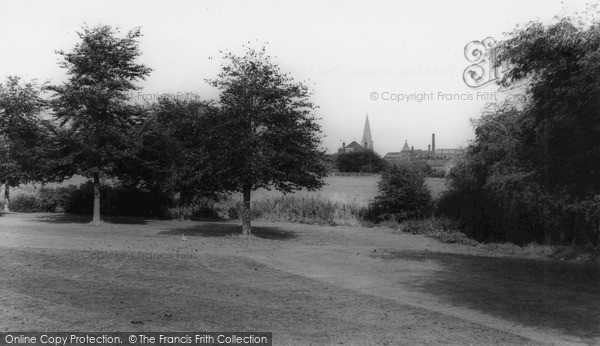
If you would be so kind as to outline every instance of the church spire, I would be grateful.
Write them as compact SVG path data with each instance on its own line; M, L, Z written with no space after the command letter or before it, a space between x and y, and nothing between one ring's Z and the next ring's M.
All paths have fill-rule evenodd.
M374 150L373 145L373 141L371 135L370 127L369 122L368 115L367 113L364 129L363 135L362 139L361 144L365 149L373 151Z
M407 141L406 139L405 142L405 143L401 151L404 152L409 151L412 149L408 146Z

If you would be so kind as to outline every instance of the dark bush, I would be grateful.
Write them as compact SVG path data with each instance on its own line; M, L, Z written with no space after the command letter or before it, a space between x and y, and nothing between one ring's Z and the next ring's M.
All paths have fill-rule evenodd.
M191 220L198 219L223 219L224 217L220 214L218 209L215 205L216 199L204 197L195 199L193 202L183 205L178 205L168 209L168 217L175 219Z
M400 221L412 219L420 219L429 215L433 203L429 191L425 185L423 174L418 169L408 166L393 166L384 173L378 185L379 193L374 200L370 204L362 216L366 219L373 222L392 221Z
M533 242L541 244L600 244L600 196L590 197L579 200L560 192L551 193L546 191L526 173L515 173L493 174L488 176L483 186L478 182L468 164L459 164L449 173L450 189L441 196L436 205L436 215L453 218L468 236L479 241L494 242L512 242L522 246Z
M157 193L134 188L126 187L101 185L101 214L108 216L129 216L152 217L166 217L169 215L170 199ZM92 214L93 210L93 183L87 182L71 192L70 197L65 207L65 212L77 214Z
M72 193L78 188L73 185L69 185L71 186L63 187L52 188L46 187L42 187L38 190L36 195L38 199L41 212L64 212L65 208L68 203Z
M17 212L22 212L27 213L34 212L38 212L42 211L40 203L37 195L33 195L21 194L23 195L18 195L14 197L10 200L10 207L12 211Z
M74 186L53 188L49 187L42 187L38 189L35 194L23 194L14 196L11 201L11 209L16 212L63 212L67 204L71 194L77 187Z
M352 172L375 173L381 172L386 168L387 164L378 154L370 150L362 151L338 154L335 164L340 171L341 172Z

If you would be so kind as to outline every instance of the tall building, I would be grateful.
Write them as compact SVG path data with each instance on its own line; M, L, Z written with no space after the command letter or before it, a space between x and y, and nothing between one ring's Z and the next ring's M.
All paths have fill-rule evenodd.
M352 141L350 144L346 145L344 141L342 144L342 147L338 149L338 154L344 153L355 152L360 152L368 150L374 151L373 142L371 134L369 120L367 115L364 127L361 143L357 143L356 141Z
M361 143L364 149L373 151L374 150L372 137L371 136L370 126L369 121L368 114L367 114L364 128L363 135Z

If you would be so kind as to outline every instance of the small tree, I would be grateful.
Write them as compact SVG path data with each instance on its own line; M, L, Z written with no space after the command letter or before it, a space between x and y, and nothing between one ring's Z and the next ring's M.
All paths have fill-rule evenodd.
M387 220L401 221L409 219L419 219L425 217L431 210L433 202L429 191L425 185L423 175L419 170L409 166L393 166L384 172L378 184L379 193L369 205L367 218L377 222Z
M251 191L260 188L275 188L286 193L303 188L313 190L321 187L326 170L324 165L325 153L320 147L320 128L313 113L317 107L309 99L311 93L305 85L295 81L287 74L281 73L279 67L273 63L263 47L260 51L248 47L244 56L238 56L230 52L223 55L227 61L217 79L208 81L214 86L221 90L219 101L220 122L219 123L217 157L228 166L221 166L214 172L220 177L225 190L243 192L242 212L243 234L251 234L250 207Z
M133 83L148 76L151 69L135 62L140 53L137 39L141 36L140 28L132 30L123 38L117 38L118 30L106 25L91 28L83 26L83 31L78 33L81 40L71 52L57 51L64 61L59 65L67 70L70 79L62 85L50 87L56 94L52 103L56 116L69 131L72 151L68 157L72 164L76 173L93 178L94 190L94 202L93 223L100 224L100 175L119 176L118 163L131 155L131 133L143 113L128 102L128 92L138 89Z
M46 106L44 100L40 97L43 87L36 84L35 81L23 82L20 77L9 76L4 84L0 84L0 180L4 185L4 211L9 213L10 187L35 180L39 180L43 178L42 158L48 132L44 126L48 124L43 121L40 115Z

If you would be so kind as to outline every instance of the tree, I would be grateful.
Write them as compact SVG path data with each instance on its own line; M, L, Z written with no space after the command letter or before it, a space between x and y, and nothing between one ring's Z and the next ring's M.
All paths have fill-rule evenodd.
M594 20L590 23L565 17L552 24L547 25L540 22L530 22L526 26L513 31L508 39L498 45L498 58L510 63L512 68L504 77L503 84L525 83L526 87L526 102L521 126L524 136L520 152L520 162L529 162L536 174L536 178L546 189L556 191L566 189L571 194L580 198L600 193L600 21Z
M313 113L317 108L310 100L311 93L307 87L300 82L296 82L287 74L282 73L277 65L273 63L263 47L260 51L247 47L245 55L239 56L229 52L223 55L226 61L217 79L208 82L221 91L218 103L220 117L219 126L219 146L214 154L228 165L219 167L215 173L221 178L223 190L243 192L242 212L243 234L251 234L250 207L251 191L261 188L274 188L285 193L304 188L311 190L319 188L323 185L322 177L326 174L324 150L320 148L320 128Z
M4 185L5 189L4 196L4 212L10 212L10 188L20 184L42 179L43 175L43 153L49 134L49 123L44 121L41 117L41 113L45 108L45 102L40 96L44 88L33 81L24 83L21 78L16 76L9 76L4 84L0 84L0 180Z
M438 209L464 221L471 234L483 240L510 241L525 244L531 241L566 244L574 243L600 245L599 209L600 179L600 21L563 17L550 24L534 21L516 29L496 47L498 60L509 63L511 67L499 84L504 87L520 84L524 91L520 99L488 108L480 119L474 122L476 138L469 147L465 164L457 167L450 174L450 192L443 197Z
M432 205L432 201L430 193L428 189L425 185L424 176L417 168L407 165L398 166L394 165L383 173L381 179L378 184L379 193L369 205L366 217L376 222L387 220L400 221L411 219L419 219L424 217L430 212Z
M385 169L386 163L379 155L371 150L364 151L352 152L339 154L336 159L336 165L341 172L359 172L376 173Z
M488 105L479 119L472 121L476 137L469 146L465 160L452 169L448 175L449 189L438 202L438 212L457 220L464 226L464 232L481 241L510 241L523 244L533 241L544 241L545 220L550 220L547 211L544 191L541 190L535 178L535 171L530 163L524 160L520 153L523 149L524 128L527 121L527 114L523 112L519 100L509 99L499 104Z
M52 103L56 117L69 132L70 147L72 151L68 157L76 173L93 178L94 190L94 203L93 222L100 225L100 176L119 176L118 162L125 160L131 155L131 133L144 114L141 108L128 103L128 93L139 88L135 86L134 82L144 78L150 74L151 69L135 61L140 55L138 39L141 35L139 27L130 31L122 38L117 37L120 31L104 24L93 28L85 27L78 34L81 40L71 52L57 51L63 60L59 65L66 70L69 77L68 82L49 88L56 93Z
M215 173L230 164L218 157L219 148L222 144L219 140L218 113L211 104L198 100L184 100L165 97L160 99L148 109L148 116L136 132L134 154L129 160L123 161L120 171L127 172L129 180L123 183L136 185L171 196L178 194L181 202L190 203L197 197L211 196L220 189L221 182Z

